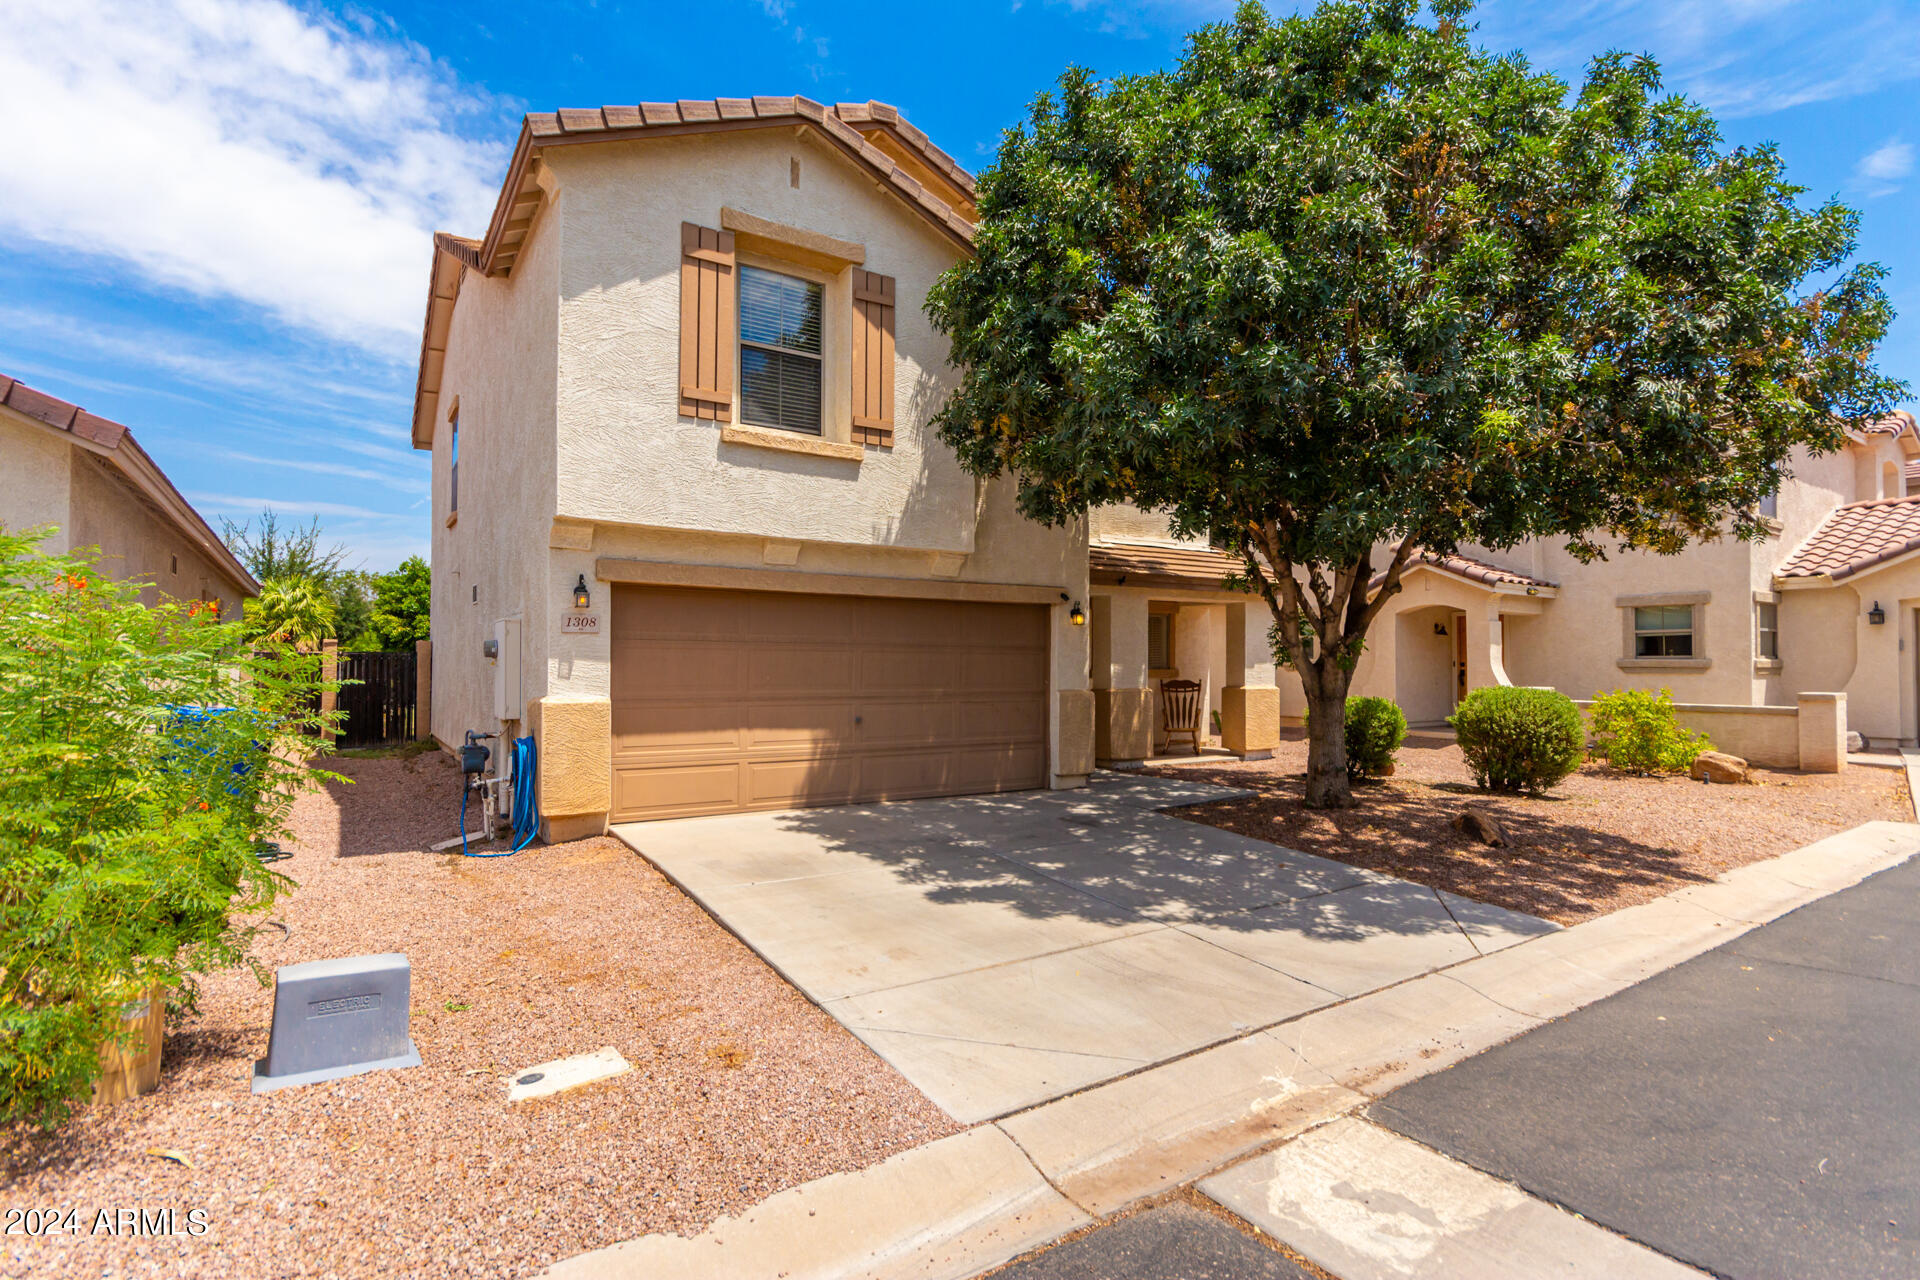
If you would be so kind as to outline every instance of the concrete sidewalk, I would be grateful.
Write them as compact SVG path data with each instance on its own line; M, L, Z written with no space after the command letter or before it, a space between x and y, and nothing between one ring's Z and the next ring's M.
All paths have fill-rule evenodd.
M1197 1182L1218 1201L1257 1218L1273 1206L1267 1229L1307 1234L1286 1224L1283 1179L1305 1188L1336 1143L1368 1156L1370 1187L1343 1191L1349 1231L1392 1233L1399 1218L1444 1220L1443 1205L1422 1205L1422 1193L1480 1206L1467 1220L1476 1238L1457 1241L1458 1231L1408 1245L1428 1276L1534 1275L1523 1253L1608 1259L1619 1276L1691 1274L1652 1252L1595 1243L1580 1230L1599 1232L1490 1178L1346 1116L1381 1096L1718 946L1801 905L1859 881L1920 851L1920 827L1876 822L1658 900L1302 1015L1271 1028L1055 1100L905 1154L869 1170L798 1187L692 1238L649 1237L558 1263L548 1274L566 1280L653 1276L971 1277L1148 1199ZM1341 1256L1345 1280L1409 1270L1360 1270L1365 1250ZM1324 1127L1313 1145L1289 1141Z

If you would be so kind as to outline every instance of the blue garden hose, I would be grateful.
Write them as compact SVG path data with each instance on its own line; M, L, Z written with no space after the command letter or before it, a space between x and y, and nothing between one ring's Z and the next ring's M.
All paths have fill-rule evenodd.
M535 741L530 735L513 740L513 776L512 829L517 842L512 851L516 852L529 846L537 836L540 819L537 797L537 751Z
M537 752L534 738L529 736L512 740L513 768L512 829L516 842L509 849L488 853L473 852L469 849L466 825L466 813L470 786L463 790L460 821L463 857L492 858L510 856L528 847L538 834L539 814L537 799Z

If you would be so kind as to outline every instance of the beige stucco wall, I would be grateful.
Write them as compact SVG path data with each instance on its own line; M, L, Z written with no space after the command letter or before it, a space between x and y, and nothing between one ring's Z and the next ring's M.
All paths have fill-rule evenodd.
M1163 511L1147 511L1128 503L1093 507L1089 512L1089 536L1094 541L1109 539L1123 541L1196 541L1174 539L1170 531L1168 514Z
M465 731L525 731L494 716L493 667L481 654L497 619L521 619L523 701L543 695L555 614L564 599L551 588L548 543L555 488L554 439L561 221L552 205L543 208L509 278L464 274L450 327L432 453L432 611L435 666L431 728L441 742L456 745ZM456 523L448 529L451 436L446 417L457 401L460 420L460 507Z
M1916 627L1916 611L1920 609L1920 561L1906 560L1827 588L1795 588L1781 592L1782 678L1791 693L1846 692L1848 727L1881 742L1915 743L1920 720L1920 696L1916 689L1917 660L1920 656L1920 627ZM1884 624L1873 626L1869 615L1876 602L1886 615Z
M549 159L561 189L565 239L561 279L558 513L571 518L758 536L773 532L809 542L974 553L976 487L950 451L929 437L924 421L952 384L945 341L934 333L921 305L931 283L960 256L959 248L819 145L784 129L663 139L558 150ZM720 423L679 416L679 280L682 222L718 228L723 206L865 246L865 269L896 278L895 444L889 449L866 448L855 461L722 442ZM822 438L849 442L852 422L844 390L850 353L850 270L827 279L823 369L832 384ZM799 188L790 185L791 163L799 159Z
M63 552L72 545L66 527L69 523L70 459L75 447L51 433L44 425L24 421L10 411L0 407L0 526L16 532L50 526L56 531L41 546L49 552Z

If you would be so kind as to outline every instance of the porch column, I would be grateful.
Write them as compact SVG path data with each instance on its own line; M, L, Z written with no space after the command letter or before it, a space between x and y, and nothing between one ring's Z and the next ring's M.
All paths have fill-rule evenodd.
M1280 696L1275 680L1275 664L1268 638L1272 612L1262 603L1226 605L1226 684L1222 690L1222 741L1226 749L1245 759L1270 759L1279 740Z
M1481 688L1512 685L1504 664L1504 623L1499 596L1491 596L1478 616L1471 612L1467 613L1469 642L1467 657L1469 690Z
M1153 701L1148 683L1147 596L1139 593L1124 593L1094 598L1091 681L1094 686L1096 754L1102 764L1139 764L1151 754Z

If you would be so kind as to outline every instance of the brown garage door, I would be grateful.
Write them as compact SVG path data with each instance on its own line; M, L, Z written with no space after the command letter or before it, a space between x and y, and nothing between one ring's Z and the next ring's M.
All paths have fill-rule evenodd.
M1031 788L1045 785L1048 617L1042 606L689 589L615 588L611 631L615 821Z

